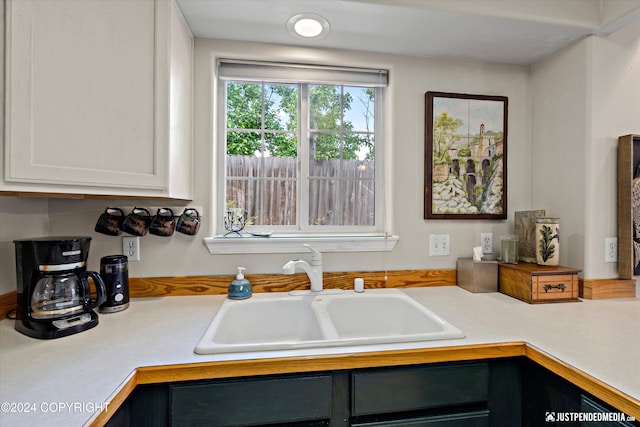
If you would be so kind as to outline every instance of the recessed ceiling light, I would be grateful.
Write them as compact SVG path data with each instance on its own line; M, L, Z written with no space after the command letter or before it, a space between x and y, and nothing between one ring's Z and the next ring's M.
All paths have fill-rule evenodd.
M287 28L292 35L299 38L308 39L318 39L324 37L330 31L330 24L325 18L317 14L303 13L291 17L287 22Z

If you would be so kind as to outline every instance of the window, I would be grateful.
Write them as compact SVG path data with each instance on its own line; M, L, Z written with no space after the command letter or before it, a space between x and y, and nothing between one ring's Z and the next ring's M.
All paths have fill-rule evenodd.
M387 84L387 72L383 70L329 67L220 59L217 64L217 121L216 204L219 208L216 236L204 238L211 254L283 252L308 252L302 243L312 243L314 248L323 252L350 252L391 251L399 237L388 234L384 221L384 198L382 166L383 105L384 89ZM221 237L229 231L224 226L225 209L247 210L247 224L240 240ZM272 238L253 237L267 234Z
M225 142L219 153L225 160L224 170L219 172L219 202L225 206L247 209L247 230L270 230L278 233L299 232L383 232L383 196L381 178L383 88L387 79L386 71L336 68L221 60L218 64L219 94L225 95L221 113L218 140ZM220 220L220 232L225 232Z

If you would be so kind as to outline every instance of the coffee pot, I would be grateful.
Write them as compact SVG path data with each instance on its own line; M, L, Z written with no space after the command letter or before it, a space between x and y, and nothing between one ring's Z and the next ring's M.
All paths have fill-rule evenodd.
M92 310L104 302L106 293L103 280L97 272L87 271L86 266L91 237L59 237L55 238L27 239L14 241L16 249L17 289L18 302L15 329L24 334L36 338L46 339L62 337L89 329L98 324L98 315ZM89 279L94 283L96 296L92 297Z
M36 284L31 297L31 317L35 319L54 319L89 311L97 307L100 299L100 294L104 295L104 286L97 285L98 298L94 299L90 298L90 288L87 277L91 277L96 284L103 281L96 272L84 271L79 273L68 272L61 274L45 274L40 277Z

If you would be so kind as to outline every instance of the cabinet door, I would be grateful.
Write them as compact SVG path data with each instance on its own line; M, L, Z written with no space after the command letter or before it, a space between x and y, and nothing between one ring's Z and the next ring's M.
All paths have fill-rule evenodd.
M632 422L627 422L627 418L632 418L620 412L615 412L606 408L601 404L593 400L586 396L582 395L581 398L581 412L585 414L596 414L591 419L580 423L581 427L633 427Z
M276 425L288 422L308 422L314 420L328 420L331 416L331 405L332 383L330 375L309 375L301 376L244 380L217 381L213 382L170 386L170 417L172 426L183 426L206 425L221 427L252 425Z
M5 181L9 183L36 184L57 189L61 186L132 188L163 191L168 186L168 133L167 114L157 110L157 105L168 105L168 66L169 42L168 27L171 2L148 0L97 0L87 1L65 0L36 1L32 0L7 0L6 76L7 122L5 145Z
M403 427L488 427L490 424L489 411L485 410L457 414L433 416L405 419L401 420L381 421L368 422L364 423L351 424L352 427L390 427L394 426Z
M489 398L489 371L487 363L475 363L471 364L431 366L423 366L391 369L355 371L352 375L352 415L356 416L418 410L431 408L487 402Z

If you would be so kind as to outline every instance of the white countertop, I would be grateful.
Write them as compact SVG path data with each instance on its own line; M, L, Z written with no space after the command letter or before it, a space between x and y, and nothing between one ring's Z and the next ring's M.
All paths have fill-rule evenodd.
M93 329L67 337L51 340L39 340L27 337L14 330L14 320L0 320L0 423L3 427L33 425L62 426L79 426L84 424L137 367L214 361L307 355L335 354L394 349L425 348L524 341L640 401L640 299L615 299L569 303L531 305L499 293L474 294L455 286L402 289L408 294L463 331L467 337L461 339L403 344L219 355L197 355L192 351L226 296L188 296L133 299L129 308L123 312L101 315L99 325Z

